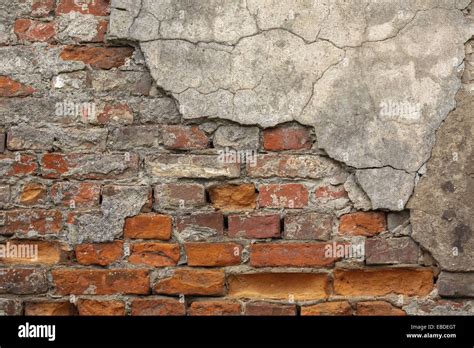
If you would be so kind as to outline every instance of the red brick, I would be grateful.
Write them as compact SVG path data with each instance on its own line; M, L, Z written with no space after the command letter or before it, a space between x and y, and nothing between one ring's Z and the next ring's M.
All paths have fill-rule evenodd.
M78 12L84 14L89 14L97 16L107 16L109 13L110 0L83 0L79 1L75 0L60 0L56 9L56 14L64 14L72 12Z
M51 302L44 301L40 302L29 302L25 303L25 316L72 316L76 314L76 310L73 304L69 302Z
M381 212L358 212L356 213L348 214L344 215L340 218L339 231L340 234L359 236L373 236L379 234L387 229L386 218L385 213Z
M154 287L154 292L158 294L175 295L192 295L215 296L223 295L225 290L225 279L224 272L220 270L181 269L175 269L169 277L159 280Z
M163 209L174 209L178 208L183 209L198 208L206 205L206 199L204 186L199 184L163 184L154 187L155 208L156 210Z
M47 197L47 190L45 185L38 183L30 182L32 183L25 184L22 188L19 199L19 203L23 205L33 205L42 204L46 203Z
M213 204L214 208L226 211L231 211L252 210L256 208L257 202L257 195L255 187L253 184L244 184L240 185L226 185L216 186L209 188L209 194L211 203Z
M96 180L108 178L113 179L120 179L134 177L138 172L139 158L136 154L131 154L128 162L124 154L70 154L50 153L42 156L40 160L42 176L49 179L66 177L67 178ZM102 163L107 163L107 168L102 168Z
M66 245L59 242L51 241L19 240L10 240L1 243L2 247L2 252L0 252L0 264L45 264L50 265L64 263L69 263L71 259L71 253ZM7 248L9 248L9 252L7 254Z
M61 269L52 270L53 282L56 287L56 293L62 295L77 294L100 295L125 294L149 294L149 273L145 270L126 270L122 269L106 270Z
M176 266L180 258L180 249L179 244L171 244L152 242L147 242L145 243L136 243L132 244L130 257L128 258L128 262L134 264L140 264L155 267Z
M321 186L316 189L315 194L316 199L329 200L333 200L343 198L347 198L348 194L345 189L343 185L336 186L328 185L326 186Z
M241 260L242 246L235 243L186 243L185 247L187 259L187 264L190 266L202 266L206 267L227 266L236 265L240 264Z
M314 300L327 298L328 294L328 276L325 274L311 273L254 273L250 274L236 274L228 277L228 297L235 298L262 299L267 300L275 299L288 301L293 300Z
M222 236L224 229L224 218L221 212L215 212L213 213L200 213L187 216L182 216L177 218L177 222L176 226L179 233L183 232L189 229L198 228L205 228L213 231Z
M158 299L150 298L146 299L136 299L132 301L131 306L131 312L132 316L184 316L186 313L186 309L185 304L175 299L165 298L156 298Z
M120 301L106 301L98 300L80 299L77 304L79 315L84 316L125 316L125 306L124 302Z
M14 31L16 35L19 40L35 42L46 42L51 41L55 37L56 33L56 24L53 22L45 22L27 19L16 19L14 27Z
M132 124L134 119L134 115L132 110L128 104L124 103L106 103L103 108L97 116L97 124L110 124L112 123L128 125L128 124Z
M42 209L35 210L32 209L28 210L16 210L4 212L5 222L0 228L0 235L12 235L16 233L25 234L32 232L43 235L48 234L57 234L62 230L63 224L63 216L61 212L56 210L40 210Z
M356 315L361 316L405 316L406 314L404 311L398 308L387 302L383 301L368 301L366 302L358 302L356 305Z
M215 300L211 301L197 301L192 303L189 309L189 315L194 316L236 316L241 315L241 307L240 303L231 301L219 300Z
M309 149L312 147L312 141L309 129L301 126L280 126L280 127L264 130L263 135L264 149L270 151L298 150Z
M18 316L23 315L23 311L22 302L16 299L14 299L0 298L0 313L1 313L5 316Z
M206 134L196 126L191 126L172 125L168 126L164 126L162 135L165 148L175 150L194 150L203 149L208 148L209 140Z
M34 17L45 17L49 15L55 8L55 0L33 0L32 5L32 10L31 15Z
M305 306L301 307L301 315L304 316L351 316L353 312L351 305L346 301L337 301L335 302L326 302L310 306Z
M92 265L107 266L114 263L119 261L123 255L123 241L117 241L112 243L90 244L83 244L75 246L75 252L76 258L78 263L84 265Z
M14 294L18 295L35 294L40 294L48 292L48 282L46 270L36 269L23 269L0 269L0 294Z
M284 219L284 239L301 240L328 240L332 234L333 217L329 215L317 213L301 213L296 214L287 214Z
M171 238L172 224L172 220L170 216L149 213L151 214L143 214L126 219L124 229L124 238L141 239L149 239L168 240Z
M303 208L308 205L309 195L307 188L301 184L271 184L269 185L261 185L259 188L259 204L261 207L278 208Z
M96 47L74 46L66 46L60 54L60 58L65 61L80 61L91 66L92 68L99 69L106 69L117 68L125 64L126 60L132 56L134 49L130 47Z
M276 238L280 237L280 214L274 214L266 215L258 214L251 215L230 215L228 218L228 236L234 238L243 237L251 239L268 238Z
M97 34L92 40L92 42L105 42L105 36L108 28L108 24L109 24L108 20L101 20L98 22L97 29Z
M286 304L273 303L269 302L253 302L245 304L245 314L251 316L296 316L297 314L296 305Z
M326 243L302 243L280 244L262 243L264 244L254 244L250 246L250 264L254 267L273 267L277 266L296 267L325 267L333 265L336 259L332 258L326 257L325 252Z
M6 76L0 76L0 97L23 97L31 95L36 91L33 87L25 85L10 78Z
M431 269L413 268L393 268L391 269L366 269L362 270L356 269L350 270L343 269L334 271L334 291L336 295L351 296L382 296L392 294L400 294L410 296L426 296L433 290L433 272Z
M22 154L19 157L17 162L15 154L9 154L7 155L0 155L0 168L2 168L2 175L9 177L13 176L18 177L23 177L29 175L34 174L38 168L36 161L36 157L31 155L26 155Z
M52 198L55 204L59 204L67 206L71 206L71 202L77 208L89 208L99 206L101 187L99 184L80 182L81 183L61 182L53 185L50 192Z

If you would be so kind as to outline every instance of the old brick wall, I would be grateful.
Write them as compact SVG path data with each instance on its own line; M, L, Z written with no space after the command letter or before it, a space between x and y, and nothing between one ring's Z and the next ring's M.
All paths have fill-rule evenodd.
M371 202L358 183L355 169L330 158L319 146L314 128L291 121L274 127L248 126L222 119L184 119L175 100L156 85L137 43L107 39L110 9L108 0L83 1L63 0L0 0L0 241L7 249L19 251L24 246L38 251L36 258L5 254L0 259L0 314L11 315L358 315L474 314L473 273L440 273L443 268L421 238L413 238L409 211L372 210ZM471 102L474 71L473 40L467 43L462 93ZM463 243L472 237L472 226L468 227ZM245 163L237 161L234 155L247 155ZM472 116L472 107L459 111ZM423 210L415 201L413 209Z

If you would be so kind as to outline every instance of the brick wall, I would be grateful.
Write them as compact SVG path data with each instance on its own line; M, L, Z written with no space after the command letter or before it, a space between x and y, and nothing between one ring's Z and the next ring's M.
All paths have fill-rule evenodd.
M23 245L38 251L36 258L3 255L0 259L0 313L10 315L402 315L414 313L430 314L441 308L450 313L466 310L466 298L473 295L471 289L454 300L446 289L450 280L438 278L437 262L412 239L408 210L400 213L367 210L367 198L358 186L351 169L335 162L318 149L313 129L292 122L269 129L216 120L199 119L182 122L177 104L154 84L139 49L128 44L105 41L109 13L107 0L97 0L90 6L80 6L72 0L37 0L10 10L6 24L10 34L2 36L0 49L4 65L0 79L0 243L18 251Z

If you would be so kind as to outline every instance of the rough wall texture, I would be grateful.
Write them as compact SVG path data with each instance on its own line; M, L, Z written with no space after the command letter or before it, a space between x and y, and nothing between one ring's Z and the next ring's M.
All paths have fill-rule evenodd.
M0 311L7 315L343 315L474 314L473 164L472 147L474 72L472 3L459 0L393 1L159 0L0 0Z

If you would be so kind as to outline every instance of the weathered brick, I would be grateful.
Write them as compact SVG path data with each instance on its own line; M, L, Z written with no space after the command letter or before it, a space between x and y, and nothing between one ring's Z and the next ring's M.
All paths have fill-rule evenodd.
M186 309L185 304L176 299L166 298L149 298L145 299L136 299L132 301L131 306L131 312L132 316L184 316L186 313Z
M180 249L179 244L171 244L152 242L147 242L145 243L133 243L131 249L131 254L128 259L128 263L146 265L155 267L176 266L180 258Z
M474 297L474 273L457 273L441 272L438 279L437 286L440 296L447 297Z
M162 184L154 187L154 210L167 209L174 209L178 208L183 209L187 209L203 207L206 203L205 189L203 185L197 184Z
M128 104L124 103L106 103L98 112L95 120L92 120L92 123L103 124L125 125L129 125L133 123L134 119L134 115L132 110Z
M260 147L260 142L259 138L260 134L259 128L255 127L227 126L220 126L215 132L213 142L214 147L219 148L230 148L238 150L256 150Z
M353 213L344 215L340 218L339 231L340 234L360 236L373 236L385 231L387 227L386 222L386 217L385 213L381 212L357 212Z
M17 240L9 240L5 243L0 243L0 264L46 264L50 265L64 263L69 263L71 259L71 254L69 251L67 246L59 242L51 241L18 240Z
M65 61L80 61L91 66L92 68L99 69L108 69L120 67L125 64L126 60L132 56L134 49L130 47L97 47L75 46L66 46L60 54L60 58Z
M280 214L253 214L251 215L230 215L228 218L228 235L233 238L238 237L243 237L251 239L268 238L280 238Z
M6 154L4 155L0 155L0 176L13 177L23 177L35 173L38 168L36 161L36 157L32 155L21 154L17 156L13 154Z
M284 221L284 238L294 240L327 240L330 238L332 231L333 217L329 215L317 213L290 213L285 216Z
M56 288L56 293L62 295L77 294L100 295L123 294L149 294L149 273L145 270L125 270L121 269L109 270L94 270L72 269L56 269L52 271L53 281Z
M44 184L33 182L31 182L24 185L21 190L19 198L19 203L23 205L38 205L46 203L48 196L47 189Z
M216 209L220 209L226 211L231 211L252 210L256 208L257 202L257 195L255 187L253 184L244 184L240 185L226 185L216 186L209 188L209 194L211 202Z
M194 150L203 149L208 148L209 140L206 134L196 126L190 126L172 125L170 126L163 126L162 133L163 141L165 148L175 150Z
M266 155L258 155L256 165L251 164L247 164L247 171L249 176L267 178L273 177L296 178L300 178L319 179L329 177L343 178L347 175L340 165L336 162L325 157L310 155L299 155L270 154Z
M99 184L83 182L76 183L72 182L60 182L52 185L50 192L51 198L56 205L72 206L78 208L89 208L99 206L101 187Z
M6 76L0 76L0 97L24 97L32 94L36 91L33 87L25 85Z
M153 79L148 71L133 71L117 70L95 70L90 73L90 83L92 88L97 92L102 94L102 92L118 94L122 95L145 96L149 95L152 87ZM104 104L99 103L98 107L99 115L105 112L110 106L112 110L123 107L122 112L133 112L139 115L141 110L139 106L143 104L152 104L158 107L160 102L152 103L155 98L151 99L141 99L123 98L126 100L114 101L105 101ZM156 98L159 100L164 100L167 98ZM151 112L154 110L146 110L146 112ZM120 110L115 111L120 112Z
M106 146L107 130L100 128L65 128L53 125L44 128L40 128L36 126L22 125L13 127L10 130L7 137L7 146L9 150L14 151L20 150L69 151L73 152L86 151L104 151Z
M149 174L156 177L187 178L217 178L221 177L234 178L240 176L240 164L236 163L231 164L219 162L217 156L205 155L178 155L164 154L151 157L145 158L145 166Z
M400 294L410 296L425 296L430 293L433 288L433 271L430 269L404 268L394 268L390 269L373 269L357 270L359 269L350 270L342 269L334 271L334 294L346 296L382 296L392 294Z
M39 302L25 302L25 316L72 316L76 314L76 310L73 304L69 302L59 301L61 302L45 301Z
M79 315L84 316L125 316L125 306L124 302L120 301L106 301L100 300L80 299L77 304Z
M224 294L225 277L224 272L220 270L180 269L174 269L172 274L168 277L157 281L153 289L155 293L159 294L174 295L188 295L219 296Z
M134 154L106 154L70 154L50 153L42 156L40 161L41 165L41 173L44 178L56 178L95 179L102 179L106 178L117 179L129 178L134 176L138 173L139 157Z
M19 300L13 299L0 298L0 316L18 316L23 314L23 311L22 304Z
M259 207L278 208L303 208L307 206L309 201L309 194L307 188L302 184L271 184L267 185L261 185L259 188Z
M26 19L16 19L14 27L14 31L18 39L21 40L35 42L44 42L51 41L55 37L56 33L56 24L53 22L46 22L34 20Z
M181 119L181 116L178 110L176 103L172 98L166 97L159 97L155 98L151 98L143 99L132 108L136 111L139 115L140 122L144 124L166 124L179 123Z
M10 202L11 197L11 193L10 186L8 185L0 185L0 209L1 209L7 206Z
M56 14L64 14L72 12L78 12L84 14L89 14L97 16L107 16L109 13L110 0L102 0L86 1L64 0L60 0L56 9Z
M33 0L32 3L32 8L31 15L34 17L45 17L49 15L55 8L55 0Z
M401 238L393 238L389 239L375 238L370 238L366 240L365 244L366 264L417 264L420 254L420 250L417 244L409 237L403 237Z
M308 306L301 306L301 315L304 316L351 316L353 312L351 305L346 301L337 301L333 302L326 302L314 305Z
M157 126L128 126L114 129L109 136L108 143L108 147L115 150L133 150L137 148L159 148L161 141L161 129Z
M185 248L187 259L187 264L190 266L206 266L210 267L238 265L241 261L242 246L235 243L185 243Z
M336 259L332 258L326 257L325 252L326 243L302 243L280 244L263 243L261 244L254 244L250 246L250 264L254 267L273 267L277 266L298 267L327 267L333 265Z
M205 237L218 235L222 235L224 231L224 218L221 212L213 212L211 213L200 213L184 216L177 217L176 227L179 234L186 240L198 240L205 235Z
M112 243L83 244L75 246L75 252L76 258L78 263L84 265L92 265L107 266L114 263L119 261L123 255L123 241L117 241Z
M269 302L252 302L245 305L245 314L251 316L296 316L297 314L296 305L286 304L273 303Z
M215 300L211 301L197 301L192 303L189 308L189 315L194 316L236 316L241 315L241 307L240 303L231 301L219 300Z
M322 185L324 186L319 186L315 191L315 198L321 200L333 200L343 198L348 198L348 194L345 189L343 185L336 186L328 185Z
M98 43L101 42L105 42L105 35L106 35L109 23L109 21L107 20L99 20L96 29L96 33L95 37L89 42L94 42Z
M356 305L356 315L361 316L403 316L407 314L402 310L385 301L367 301L365 302L358 302Z
M301 300L313 300L327 298L328 284L328 278L326 274L306 273L255 273L251 274L239 274L228 276L228 296L236 298L262 299Z
M0 294L15 294L19 295L34 294L39 294L46 293L48 289L47 271L39 269L17 269L0 269Z
M6 144L6 134L4 132L0 131L0 153L1 153L5 152Z
M0 228L0 235L12 235L17 233L20 234L35 233L43 235L48 234L57 234L62 230L63 224L63 216L61 212L56 210L43 210L39 209L35 210L31 209L29 210L16 210L8 211L3 213L4 219L4 224Z
M155 214L142 214L137 216L126 219L124 229L124 238L141 239L149 239L168 240L171 238L172 224L171 216Z
M266 129L263 133L264 149L270 151L298 150L309 149L312 147L312 141L309 129L305 127L292 125L293 126L282 126L270 129Z

